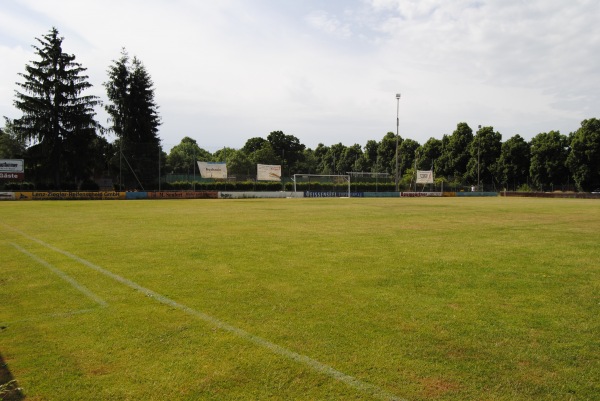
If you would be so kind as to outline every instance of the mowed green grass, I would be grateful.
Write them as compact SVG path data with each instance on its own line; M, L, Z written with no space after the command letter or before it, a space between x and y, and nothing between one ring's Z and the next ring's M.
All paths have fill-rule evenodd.
M394 395L403 400L588 400L600 398L600 203L596 200L504 198L443 198L435 199L322 199L2 202L0 210L0 353L29 400L378 400ZM355 386L240 335L240 331L320 363L381 391ZM180 309L88 267L87 261L189 309ZM240 330L236 333L197 317L197 311ZM83 292L82 288L106 302L107 307ZM68 282L54 271L59 270L76 282Z

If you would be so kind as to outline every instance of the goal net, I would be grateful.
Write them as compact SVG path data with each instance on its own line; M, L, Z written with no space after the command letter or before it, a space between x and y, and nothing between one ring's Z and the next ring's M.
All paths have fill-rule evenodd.
M351 197L351 184L350 175L330 175L308 174L293 174L294 192L302 191L315 192L330 192L339 196L344 196Z

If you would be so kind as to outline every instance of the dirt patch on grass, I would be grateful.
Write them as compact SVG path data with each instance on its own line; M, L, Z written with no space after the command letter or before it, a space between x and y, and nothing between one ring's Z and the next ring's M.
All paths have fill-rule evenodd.
M429 377L420 379L420 382L423 387L422 394L423 398L432 399L440 397L447 393L459 390L462 387L457 383L443 378L437 377Z

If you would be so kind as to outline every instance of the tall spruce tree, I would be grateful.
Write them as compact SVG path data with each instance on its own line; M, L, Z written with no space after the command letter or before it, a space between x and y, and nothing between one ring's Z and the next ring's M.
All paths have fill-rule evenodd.
M110 117L111 129L117 137L115 145L119 154L119 181L128 188L139 187L146 189L154 186L158 183L159 155L162 151L158 134L158 128L161 123L154 97L153 83L150 76L142 62L135 57L131 59L124 48L120 58L114 61L108 70L109 81L104 83L109 101L105 108Z
M96 96L82 95L84 91L92 86L87 80L88 76L82 74L87 70L75 61L75 56L63 52L62 45L63 39L56 28L52 28L49 33L40 38L36 38L40 45L32 45L40 59L25 66L26 72L19 74L25 81L17 84L24 92L15 91L16 97L13 105L23 113L21 118L14 120L14 129L32 145L28 150L27 163L34 165L37 180L58 188L75 183L79 185L90 176L92 167L85 163L94 152L94 145L98 137L96 132L101 128L95 120L94 107L101 103Z

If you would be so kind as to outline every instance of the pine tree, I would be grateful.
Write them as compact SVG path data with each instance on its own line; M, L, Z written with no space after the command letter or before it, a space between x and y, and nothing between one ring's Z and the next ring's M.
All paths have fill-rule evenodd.
M37 165L32 169L37 172L39 180L52 182L56 188L60 188L62 182L81 182L90 178L91 168L86 162L94 150L93 146L97 138L97 130L102 129L95 120L94 107L101 103L96 96L82 96L83 92L92 86L87 80L88 76L82 74L87 70L75 61L75 56L63 52L62 45L63 39L56 28L52 28L43 38L36 38L40 46L32 45L40 59L25 66L26 72L19 74L26 81L17 84L25 93L16 92L15 107L22 111L23 116L19 119L14 120L14 128L33 145L28 151L30 158L27 162Z
M157 106L155 102L153 83L149 74L140 60L135 57L131 61L124 48L121 57L110 66L108 72L109 80L105 84L108 98L110 102L106 107L112 124L111 128L117 137L116 146L119 150L120 177L119 181L128 187L141 186L142 189L155 185L158 177L159 154L161 150L158 128L161 124Z

